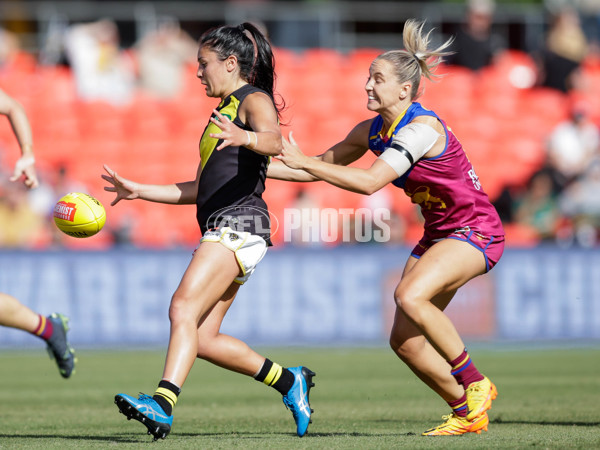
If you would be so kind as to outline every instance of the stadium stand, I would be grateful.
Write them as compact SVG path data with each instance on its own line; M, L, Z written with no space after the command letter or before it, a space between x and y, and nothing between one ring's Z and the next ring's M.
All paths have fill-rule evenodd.
M196 66L189 66L181 94L170 100L156 99L138 89L131 104L118 106L99 101L85 102L76 97L73 75L68 68L40 66L24 56L0 70L0 86L21 100L31 118L37 149L48 167L67 163L102 201L110 203L110 197L102 192L102 164L107 163L126 176L143 181L162 183L192 179L199 158L194 149L216 100L206 98L203 87L195 78ZM570 102L582 97L591 103L593 120L600 123L600 59L589 58L582 66L586 89L569 94L530 85L528 77L535 68L534 62L527 54L511 50L502 54L493 65L476 72L461 67L441 66L438 71L443 76L436 82L426 82L421 103L439 112L462 141L489 196L494 200L506 185L525 184L528 178L543 165L545 156L544 141L550 130L568 115ZM356 49L346 54L328 49L313 49L300 52L278 48L276 54L278 79L276 87L287 103L282 123L285 137L291 129L306 154L317 154L344 137L357 122L373 116L365 107L364 84L367 78L369 64L380 51L376 49ZM171 243L188 243L197 241L198 233L188 224L179 229L166 217L173 213L167 209L137 205L136 210L142 217L136 223L134 244L159 246ZM293 201L299 190L306 189L317 198L321 207L358 207L361 197L318 183L300 184L269 181L266 199L275 215L283 218L283 209ZM401 215L412 214L412 205L404 195L394 195L393 209ZM6 155L17 154L11 147L16 144L10 131L3 126L0 130L0 144L9 148ZM530 231L518 232L520 241L532 242ZM126 216L115 209L113 220L126 220ZM369 164L371 160L366 159L357 164Z

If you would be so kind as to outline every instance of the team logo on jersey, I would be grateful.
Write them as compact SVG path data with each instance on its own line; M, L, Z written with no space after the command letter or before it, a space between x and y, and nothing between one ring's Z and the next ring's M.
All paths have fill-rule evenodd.
M423 208L428 210L436 208L437 209L445 209L446 205L443 200L430 194L430 187L426 186L420 186L412 193L407 192L407 194L413 203L418 204Z

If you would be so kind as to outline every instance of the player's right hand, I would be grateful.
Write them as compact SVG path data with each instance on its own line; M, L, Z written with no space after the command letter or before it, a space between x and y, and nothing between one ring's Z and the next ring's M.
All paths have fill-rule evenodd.
M18 159L15 165L14 169L13 174L10 178L10 181L16 181L23 177L23 181L26 187L30 189L36 188L39 184L34 164L35 164L35 158L30 155L25 155Z
M121 199L132 200L140 197L137 191L137 184L129 180L118 175L116 172L106 165L103 166L108 175L103 174L102 178L110 183L112 186L105 186L103 190L110 192L115 192L117 197L111 202L111 206L116 205Z

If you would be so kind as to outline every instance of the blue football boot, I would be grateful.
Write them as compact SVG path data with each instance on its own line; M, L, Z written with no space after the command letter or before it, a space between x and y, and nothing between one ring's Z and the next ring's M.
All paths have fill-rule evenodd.
M292 413L297 426L297 435L300 437L304 436L307 431L308 425L312 422L311 415L314 411L310 408L309 399L309 393L311 388L316 385L311 380L316 374L305 367L300 366L287 369L294 375L295 379L294 383L286 395L283 396L283 401L286 406Z
M63 315L58 313L54 313L47 317L47 320L51 322L53 327L53 334L46 340L47 350L51 358L55 359L60 373L63 378L69 378L74 372L75 364L77 361L73 348L71 348L67 340L67 333L69 329L68 324L69 319Z
M172 415L168 416L159 404L150 396L141 393L138 399L125 394L119 394L115 396L115 403L118 407L121 413L125 415L128 420L134 419L140 422L146 426L149 434L154 435L154 441L160 439L165 439L170 432L173 419Z

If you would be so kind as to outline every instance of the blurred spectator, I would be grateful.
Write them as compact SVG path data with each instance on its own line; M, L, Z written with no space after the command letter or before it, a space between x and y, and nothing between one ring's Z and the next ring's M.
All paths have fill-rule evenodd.
M27 189L24 185L10 182L2 182L0 189L0 247L5 248L35 248L47 241L47 233L45 227L45 217L32 209L28 201L28 193ZM7 178L5 174L1 175L3 180Z
M580 102L573 105L569 120L561 123L554 129L549 138L548 143L547 165L552 172L552 176L559 191L563 189L585 171L594 157L597 157L600 149L600 133L597 127L589 118L589 110L586 104Z
M74 72L78 94L83 100L104 100L114 104L126 104L132 99L135 80L135 75L132 61L121 50L119 46L119 33L116 25L112 20L104 19L93 23L77 24L70 27L65 36L65 48L68 60Z
M577 12L570 8L563 8L552 17L544 48L541 57L540 73L543 86L567 92L577 85L576 79L580 65L587 53L587 41L581 26L580 20Z
M600 197L598 194L600 191L600 158L595 158L579 179L569 186L559 197L559 203L560 209L564 216L568 218L571 225L571 242L573 240L583 247L592 247L598 242L600 226Z
M19 43L18 39L16 35L0 27L0 67L7 65L18 51L19 49Z
M158 30L147 34L138 42L136 47L139 66L139 79L142 88L161 98L172 98L180 92L184 81L185 69L188 64L195 64L197 60L197 44L189 35L182 30L177 23L170 22L159 26Z
M554 240L555 234L560 218L557 200L553 190L553 181L551 176L547 170L540 170L533 175L528 183L527 189L523 195L516 200L514 218L518 223L530 226L536 230L542 240Z
M451 49L455 53L446 58L448 64L463 66L473 70L478 70L492 63L493 57L501 51L505 46L503 39L492 32L492 25L495 6L494 0L468 0L465 22L457 31Z
M36 66L36 61L34 56L22 50L20 40L18 35L0 27L0 69L16 69L22 71L34 71Z
M578 7L581 15L582 27L589 44L594 46L596 53L599 49L600 45L600 3L596 0L578 0Z
M497 198L492 202L500 217L500 218L503 223L510 223L514 222L515 208L515 200L520 197L525 189L525 187L517 184L511 184L503 187L503 188Z

